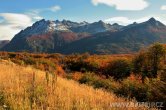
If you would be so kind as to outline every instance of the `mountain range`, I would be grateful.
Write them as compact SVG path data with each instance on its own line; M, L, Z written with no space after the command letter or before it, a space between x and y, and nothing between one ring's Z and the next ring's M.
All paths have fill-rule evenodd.
M135 23L125 26L120 25L116 23L111 25L100 20L99 22L89 23L85 21L80 23L67 20L60 21L58 20L54 21L46 20L41 20L35 23L31 26L22 31L15 35L11 41L4 45L0 47L2 51L7 51L18 52L23 51L45 53L60 53L64 54L79 53L83 53L88 52L92 54L108 54L129 53L136 52L142 48L150 45L155 42L166 43L166 26L162 23L154 18L150 18L149 20L141 23Z

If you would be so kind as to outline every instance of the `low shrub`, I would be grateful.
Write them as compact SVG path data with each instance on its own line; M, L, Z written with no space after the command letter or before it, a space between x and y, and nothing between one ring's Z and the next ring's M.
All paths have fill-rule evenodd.
M35 65L36 63L35 59L31 57L27 57L29 58L24 59L24 63L27 65Z
M148 82L146 82L146 86L147 84L149 88L147 94L147 100L151 102L163 102L165 107L166 105L166 83L162 81L155 79L152 80Z
M79 83L83 84L87 84L93 86L95 88L102 88L107 90L110 91L114 90L116 88L117 84L115 84L115 80L114 82L113 78L110 77L109 79L105 79L100 77L101 76L98 76L93 73L86 73L79 79Z
M131 65L129 61L125 59L119 59L111 61L105 69L106 71L105 75L108 77L111 76L115 79L118 80L125 78L129 76L131 72Z
M94 74L92 73L86 73L79 79L79 83L84 84L89 84L94 80L91 74Z
M126 79L121 82L121 86L114 91L116 94L121 96L130 98L131 99L135 98L136 100L142 102L147 101L147 94L148 88L145 84L144 86L143 84L136 81L132 81L128 79Z

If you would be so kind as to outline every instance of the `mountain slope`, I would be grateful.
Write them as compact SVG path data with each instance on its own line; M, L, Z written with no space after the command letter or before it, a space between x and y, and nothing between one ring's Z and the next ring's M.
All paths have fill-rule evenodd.
M19 35L16 35L15 38L11 39L13 40L3 48L2 49L2 50L11 51L21 51L38 52L46 52L50 53L55 52L62 46L67 44L73 41L86 37L88 37L88 34L78 34L71 32L59 32L53 33L55 32L49 32L51 33L47 33L38 35L32 35L28 37L24 37L20 38Z
M11 41L8 40L0 40L0 49L6 45Z

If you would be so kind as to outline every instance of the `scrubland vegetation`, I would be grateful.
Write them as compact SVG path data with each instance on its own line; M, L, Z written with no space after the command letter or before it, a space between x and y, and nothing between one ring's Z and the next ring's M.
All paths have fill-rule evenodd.
M143 50L141 50L138 53L125 55L89 55L88 53L82 54L65 55L57 54L32 54L24 52L25 53L13 53L1 52L0 55L1 59L16 63L9 66L1 63L1 68L0 73L2 77L1 77L0 81L2 84L0 91L2 95L1 98L1 105L5 104L8 107L12 107L15 109L48 109L48 107L56 109L74 109L78 110L87 109L103 109L105 110L110 109L110 102L133 102L134 100L140 102L163 102L162 108L164 108L166 99L166 61L165 57L166 53L165 48L163 45L157 43ZM84 84L88 85L93 87L93 88L85 86ZM21 65L17 67L15 64ZM32 66L27 68L27 65ZM139 108L131 108L134 109L141 109ZM75 80L76 82L72 81Z

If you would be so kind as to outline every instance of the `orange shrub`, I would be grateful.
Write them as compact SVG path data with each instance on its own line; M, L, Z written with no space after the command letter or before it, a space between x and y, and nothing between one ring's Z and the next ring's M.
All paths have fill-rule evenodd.
M80 72L74 72L73 75L72 79L77 81L81 79L80 78L84 75Z

